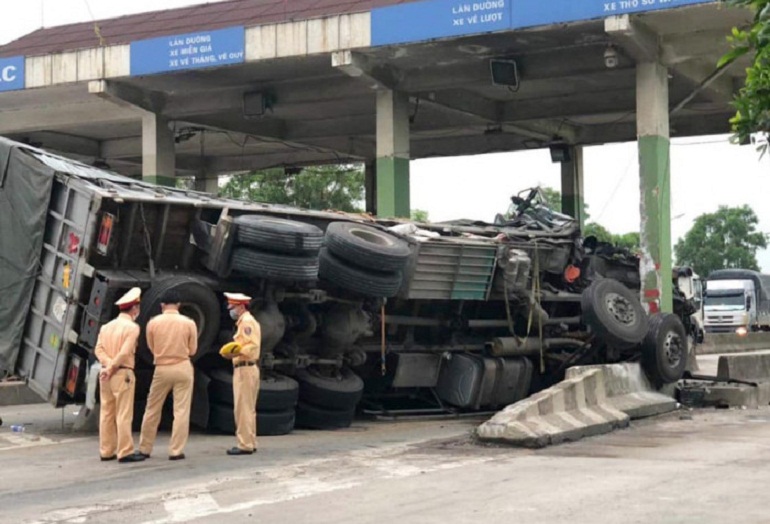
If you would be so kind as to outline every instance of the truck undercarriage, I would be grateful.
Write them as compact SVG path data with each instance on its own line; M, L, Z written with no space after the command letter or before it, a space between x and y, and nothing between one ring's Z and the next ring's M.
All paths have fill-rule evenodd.
M652 380L662 385L682 376L687 358L687 333L676 315L647 316L639 300L638 260L629 252L581 236L575 220L548 209L536 189L513 199L512 211L492 224L465 221L425 224L243 202L140 183L7 141L1 144L52 180L49 199L37 205L46 210L37 266L23 276L36 279L28 297L18 296L20 307L27 310L16 364L4 371L26 377L33 389L56 405L85 402L98 329L115 315L114 299L133 285L144 288L140 326L160 311L161 295L172 288L183 298L182 312L195 320L200 332L192 422L212 430L232 431L232 374L227 362L218 355L218 347L231 338L233 325L222 302L222 291L241 291L255 298L250 307L262 326L262 367L264 373L258 407L261 434L284 434L294 427L331 428L349 425L358 409L377 414L476 411L503 407L561 379L567 366L639 360ZM135 422L141 419L152 374L152 356L143 342L137 350L137 389ZM2 252L15 246L1 237Z

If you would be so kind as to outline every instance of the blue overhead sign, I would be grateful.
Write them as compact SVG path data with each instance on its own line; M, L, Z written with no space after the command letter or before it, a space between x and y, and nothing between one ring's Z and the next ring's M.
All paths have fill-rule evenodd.
M25 58L21 56L6 58L0 58L0 92L16 90L20 90L25 88Z
M692 4L713 3L717 0L427 0L389 6L371 10L371 38L373 46L412 42L545 25L594 19L623 14L674 8Z
M457 0L430 0L421 2L414 2L376 9L372 11L371 22L372 46L416 41L486 32L505 30L511 27L511 0L491 0L479 1Z
M715 0L569 0L550 0L546 3L541 0L515 0L513 6L513 22L512 29L601 18L626 14L657 10L668 9L695 4L710 3Z
M242 26L225 29L167 36L134 42L130 43L130 75L135 76L236 64L245 62L245 30Z

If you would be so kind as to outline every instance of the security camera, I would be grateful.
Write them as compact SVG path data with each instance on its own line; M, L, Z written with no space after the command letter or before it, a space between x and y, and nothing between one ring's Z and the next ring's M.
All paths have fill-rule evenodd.
M619 61L618 54L614 47L608 46L604 53L604 60L606 68L613 68L617 67Z

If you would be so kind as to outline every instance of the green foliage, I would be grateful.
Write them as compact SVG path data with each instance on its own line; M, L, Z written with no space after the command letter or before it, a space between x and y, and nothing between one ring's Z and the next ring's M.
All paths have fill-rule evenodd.
M545 202L548 207L554 211L561 212L562 209L561 192L553 188L545 186L541 186L541 194L543 195Z
M707 276L713 270L726 268L759 269L756 257L756 253L758 249L767 247L767 238L765 234L756 230L758 219L753 210L748 205L734 208L722 206L715 212L702 215L696 219L693 226L683 239L679 240L675 246L675 254L678 265L691 265L696 273Z
M582 233L584 237L592 236L596 237L598 241L605 242L612 242L613 235L603 226L594 222L590 222L585 225Z
M603 226L594 222L589 222L583 229L583 237L594 236L601 242L607 242L619 247L628 249L632 252L636 252L640 250L640 234L636 232L631 232L623 234L614 234L610 232Z
M243 175L233 175L219 190L220 196L260 202L290 205L310 209L322 210L329 209L351 212L362 212L364 196L364 173L363 166L355 165L328 165L303 168L298 174L288 174L281 168L267 169Z
M735 140L741 143L749 143L752 133L766 133L770 131L770 0L722 0L729 6L751 9L755 14L752 24L746 28L733 28L731 35L727 38L733 48L718 62L718 67L726 67L743 55L752 54L751 64L746 70L746 81L732 103L737 112L730 120L735 136ZM767 142L759 147L760 151L765 152L767 148Z
M416 222L425 223L429 222L429 215L428 211L419 209L411 209L411 220Z

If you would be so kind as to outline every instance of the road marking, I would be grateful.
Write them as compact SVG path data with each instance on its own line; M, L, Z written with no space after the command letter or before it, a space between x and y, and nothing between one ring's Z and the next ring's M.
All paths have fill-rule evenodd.
M171 519L170 522L186 522L195 518L204 517L213 514L217 514L220 510L220 506L210 493L200 493L191 497L179 498L168 500L164 503L164 507Z
M491 457L443 457L443 462L434 454L410 453L406 445L386 449L356 451L344 456L311 460L301 464L279 467L263 472L259 478L264 479L269 492L251 500L223 507L217 503L209 493L206 502L197 502L200 494L175 499L173 506L166 503L167 517L143 523L145 524L169 524L189 520L192 511L195 518L229 514L249 510L259 506L281 503L321 494L351 489L373 480L412 477L423 474L454 469L474 464L496 460ZM230 478L209 486L209 490L234 482ZM365 476L374 470L381 474L373 478ZM330 474L328 464L334 464L338 467ZM411 462L404 464L404 460Z

